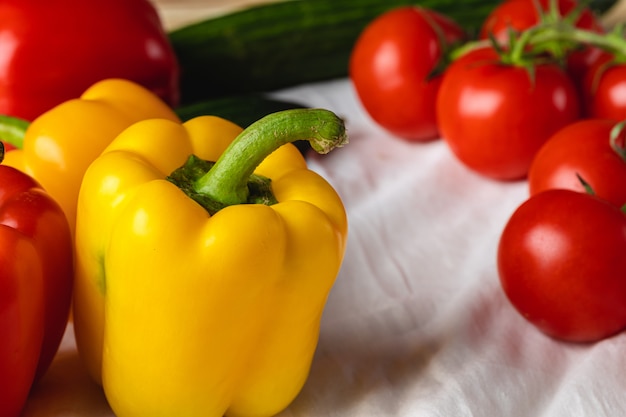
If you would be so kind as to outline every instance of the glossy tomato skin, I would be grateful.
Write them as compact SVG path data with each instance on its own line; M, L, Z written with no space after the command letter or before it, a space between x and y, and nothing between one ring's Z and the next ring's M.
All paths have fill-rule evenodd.
M614 62L614 57L608 53L603 53L601 57L594 63L584 77L582 86L584 107L586 116L592 118L606 118L616 121L620 121L626 119L626 81L626 63L620 63Z
M626 216L616 207L596 197L570 190L553 189L532 196L514 212L504 229L500 239L497 256L499 277L504 293L521 315L542 331L557 339L574 342L592 342L611 336L626 327L626 229Z
M471 169L489 178L500 180L516 180L526 177L532 160L539 149L556 131L580 117L580 102L576 88L570 78L556 65L545 64L537 65L532 76L526 68L500 63L498 54L491 48L482 48L469 53L451 64L448 68L441 85L437 101L437 115L442 136L458 159Z
M566 189L586 193L585 188L579 179L578 175L592 188L595 195L618 207L622 207L626 202L626 162L610 145L610 134L615 125L614 121L599 119L584 119L576 122L565 127L554 134L538 152L530 168L528 178L530 195L533 195L545 190L556 188Z
M444 56L444 48L436 31L440 29L449 45L464 38L463 29L446 17L428 9L410 6L397 8L380 16L368 25L356 41L349 61L349 75L355 90L363 107L376 123L398 137L412 141L425 141L437 138L439 134L435 109L436 96L441 82L441 75L431 76L433 72Z

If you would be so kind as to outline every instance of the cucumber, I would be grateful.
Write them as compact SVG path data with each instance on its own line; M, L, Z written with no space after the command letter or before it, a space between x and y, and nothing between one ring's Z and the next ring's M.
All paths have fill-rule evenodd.
M182 121L186 121L192 118L203 115L213 115L218 116L233 122L244 128L261 118L271 113L290 109L303 108L308 107L299 103L269 98L261 94L251 93L245 94L213 98L180 106L174 110Z
M314 82L347 76L349 56L356 40L367 24L384 12L400 6L417 5L438 11L450 17L467 30L470 35L477 32L484 19L501 0L284 0L276 2L258 5L227 14L206 19L169 32L169 36L181 68L181 95L183 104L210 98L228 95L271 91L304 83ZM614 0L592 0L590 6L599 13L613 6Z
M218 116L230 121L244 128L256 121L272 113L284 110L303 108L308 106L291 101L281 100L270 98L262 94L250 93L241 95L218 97L180 106L174 110L182 121L186 121L197 116L208 115ZM310 145L308 141L297 141L293 143L299 150L305 157L310 149Z
M181 68L181 95L183 104L208 98L244 93L270 91L305 83L347 76L348 61L354 43L367 24L384 12L393 8L406 5L418 5L439 11L451 17L469 31L476 31L486 16L500 0L304 0L284 0L277 2L258 5L224 15L214 17L171 31L169 36Z

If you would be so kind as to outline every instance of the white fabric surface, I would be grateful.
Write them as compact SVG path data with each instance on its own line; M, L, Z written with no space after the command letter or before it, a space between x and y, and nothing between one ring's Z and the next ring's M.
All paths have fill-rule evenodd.
M349 216L349 235L344 264L327 303L317 352L308 381L300 395L280 417L375 417L379 416L460 417L587 417L618 416L626 414L626 339L623 334L593 345L563 344L542 335L513 310L499 287L495 257L500 231L515 208L527 197L525 182L499 183L478 176L457 162L441 139L425 144L410 144L390 136L373 124L363 112L347 79L282 90L275 96L335 111L346 119L350 144L327 155L310 158L310 167L325 177L341 195ZM90 382L78 362L71 326L49 375L34 390L24 416L112 416L101 391Z

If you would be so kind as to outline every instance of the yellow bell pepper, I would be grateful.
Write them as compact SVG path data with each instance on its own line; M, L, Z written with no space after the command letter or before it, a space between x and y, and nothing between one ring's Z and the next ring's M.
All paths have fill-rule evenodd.
M74 324L78 350L94 380L100 383L117 417L152 416L272 416L287 407L301 389L308 375L319 335L319 326L325 303L342 263L347 235L347 218L341 199L329 183L307 167L306 162L291 140L310 139L312 147L323 154L347 141L344 124L333 112L317 109L283 111L265 117L244 130L232 123L214 116L199 116L183 124L161 119L140 121L122 132L88 168L79 193L76 236L77 254Z
M23 139L22 149L13 150L6 154L3 164L12 166L34 177L61 206L73 232L75 224L77 196L83 175L88 166L123 129L138 121L149 118L165 118L174 121L180 121L173 110L154 94L138 84L124 79L107 79L94 84L78 98L61 103L40 116L27 126Z

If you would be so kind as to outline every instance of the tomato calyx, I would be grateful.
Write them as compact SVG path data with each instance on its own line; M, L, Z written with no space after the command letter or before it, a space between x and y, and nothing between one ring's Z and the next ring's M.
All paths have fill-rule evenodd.
M584 189L586 194L591 195L596 195L596 194L592 186L591 186L577 171L576 176L579 182L580 182Z
M550 0L547 11L543 9L537 0L532 0L539 15L539 21L542 23L554 23L562 21L574 26L585 10L590 2L591 1L581 1L576 4L573 9L564 15L561 13L558 0Z
M626 126L626 119L616 124L613 128L610 133L610 145L613 151L615 151L626 164L626 141L625 137L624 130Z
M626 125L626 120L625 120L618 123L611 129L609 137L610 145L611 149L626 163L626 135L625 131ZM587 195L596 195L595 191L591 185L578 173L576 173L576 177L583 187ZM626 202L619 208L626 216Z
M457 59L474 50L489 46L495 51L501 64L525 68L531 80L534 81L536 66L544 64L558 64L563 66L565 59L570 52L580 47L580 43L566 42L562 39L566 38L565 34L573 30L573 25L567 20L559 15L559 19L555 16L521 32L509 28L509 35L505 45L492 34L488 34L488 39L474 41L466 43L451 53L452 59Z
M524 30L518 30L509 26L507 30L506 42L498 39L494 33L488 33L487 38L466 44L454 52L454 57L457 58L472 50L488 45L494 48L503 64L527 68L532 75L534 71L534 66L544 63L564 63L566 57L573 51L581 48L581 43L576 39L571 39L570 32L574 31L576 22L585 9L584 3L578 5L572 10L564 15L560 12L558 0L551 0L548 9L544 10L537 0L533 0L538 16L538 23Z
M555 27L561 30L565 29L576 28L576 23L583 13L587 6L587 2L580 2L570 11L564 15L561 13L558 0L550 0L547 11L543 9L537 0L533 0L534 5L539 18L539 23L527 31L537 28L539 33L545 28ZM534 54L542 54L546 53L558 60L563 60L572 50L579 49L580 45L577 42L564 40L559 40L543 42L534 38L532 48ZM535 33L531 35L537 36Z
M578 173L576 173L576 177L583 187L585 191L585 194L589 195L594 196L596 195L595 191L591 185ZM626 203L625 203L620 207L620 211L626 215Z
M626 120L616 123L610 131L609 138L610 147L620 158L620 159L626 163ZM583 187L587 194L594 195L596 194L591 185L578 173L576 173L576 177Z
M612 54L615 58L617 62L626 62L626 39L624 39L624 25L622 24L616 26L610 31L606 33L599 33L585 29L578 28L563 21L553 24L531 28L526 32L535 32L529 34L529 43L535 52L539 52L554 43L560 43L565 46L564 52L567 53L585 46L594 46L607 52ZM558 58L562 57L554 55Z
M525 67L532 71L533 66L543 63L556 63L564 67L567 58L574 52L586 47L596 47L613 55L615 63L626 63L626 40L624 36L626 24L616 25L610 32L602 33L589 29L577 27L576 22L586 8L586 1L576 5L573 10L564 15L559 11L558 0L551 0L548 10L543 10L539 4L535 1L540 23L519 32L510 27L506 42L498 41L493 34L489 34L488 42L498 53L503 64ZM471 50L485 45L485 40L479 40L465 45L454 52L454 57L458 58Z

